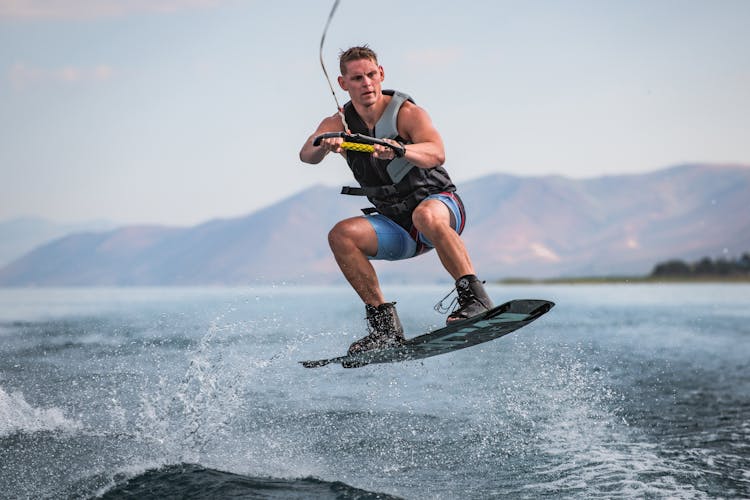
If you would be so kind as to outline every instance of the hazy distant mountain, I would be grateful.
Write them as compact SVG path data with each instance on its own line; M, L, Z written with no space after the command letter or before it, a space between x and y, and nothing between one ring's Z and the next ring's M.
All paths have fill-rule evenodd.
M115 224L108 221L95 221L73 224L59 223L36 217L19 217L0 222L0 268L27 253L35 247L74 232L93 231L101 231L114 228Z
M737 256L750 249L750 167L688 165L641 175L610 176L584 180L573 180L561 177L527 178L492 176L466 186L466 197L471 199L474 217L470 240L477 262L497 274L533 276L577 275L611 275L649 272L658 261L674 257L689 259L727 254ZM489 245L480 242L486 235L491 235Z
M642 175L612 176L580 180L558 177L522 177L494 174L460 185L459 192L466 203L469 223L464 238L481 277L489 280L507 277L551 277L571 275L647 274L657 262L672 258L695 259L705 256L737 256L750 249L750 167L734 166L685 165ZM354 215L368 202L363 198L338 195L338 188L316 186L245 217L210 221L191 228L136 226L106 232L70 235L36 249L0 270L0 285L136 285L300 283L342 282L327 244L327 232L336 220ZM449 281L433 251L425 256L396 263L376 262L383 282L431 282Z

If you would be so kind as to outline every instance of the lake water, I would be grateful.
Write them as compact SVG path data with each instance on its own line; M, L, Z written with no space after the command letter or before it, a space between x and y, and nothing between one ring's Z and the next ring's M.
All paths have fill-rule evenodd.
M684 498L750 498L750 284L493 286L488 289L498 303L515 298L547 298L558 305L530 326L494 342L425 360L352 369L330 366L310 371L297 362L342 354L353 340L365 334L364 309L348 288L294 288L0 289L0 496L10 498L382 498ZM385 287L389 299L396 300L408 337L439 326L444 319L431 308L448 290L438 287Z

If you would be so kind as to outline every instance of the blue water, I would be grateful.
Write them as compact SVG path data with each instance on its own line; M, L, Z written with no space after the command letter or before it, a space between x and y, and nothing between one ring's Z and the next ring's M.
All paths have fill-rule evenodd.
M0 289L0 496L11 498L409 498L750 498L750 285L690 285L494 286L488 289L497 302L517 298L545 298L558 303L551 312L524 329L494 342L425 360L347 370L335 365L309 371L297 362L342 354L352 341L365 333L364 310L348 288L160 289ZM439 326L443 320L431 307L448 291L437 287L386 287L388 299L396 300L408 337Z

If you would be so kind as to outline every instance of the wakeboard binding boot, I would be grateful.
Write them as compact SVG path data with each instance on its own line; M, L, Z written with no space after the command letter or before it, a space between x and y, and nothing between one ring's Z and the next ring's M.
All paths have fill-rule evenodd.
M366 304L366 317L368 324L370 334L350 345L348 352L349 355L372 350L396 347L402 345L405 341L403 328L395 308L395 302L391 303L384 303L376 307Z
M456 286L458 307L447 317L447 324L457 321L474 317L487 311L494 307L493 303L486 292L483 281L479 280L476 275L471 274L463 276L456 281Z

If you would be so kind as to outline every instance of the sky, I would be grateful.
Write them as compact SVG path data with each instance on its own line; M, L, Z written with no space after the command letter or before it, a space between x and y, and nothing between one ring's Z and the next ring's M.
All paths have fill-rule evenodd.
M212 219L245 215L316 184L341 185L353 182L343 159L331 156L315 167L298 161L299 148L323 118L335 112L335 104L320 67L319 43L333 0L0 0L0 221L23 216L37 216L64 223L103 219L124 224L192 225ZM377 53L386 73L384 87L408 92L430 115L446 144L446 167L457 185L495 172L526 176L557 175L578 178L637 173L693 162L750 164L750 0L535 0L454 2L430 0L362 2L342 0L327 33L323 55L328 71L335 79L339 50L367 42ZM337 96L343 104L349 97L338 88Z

